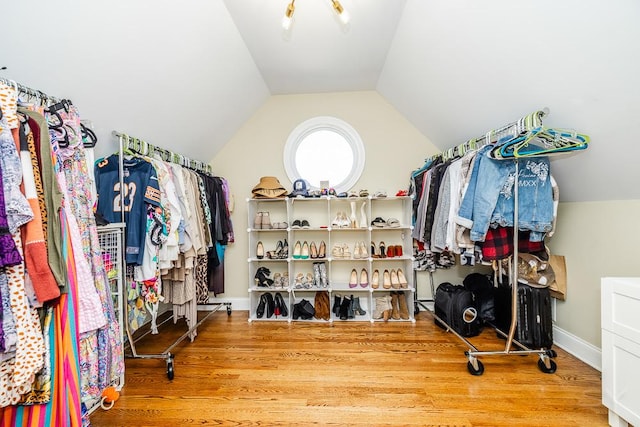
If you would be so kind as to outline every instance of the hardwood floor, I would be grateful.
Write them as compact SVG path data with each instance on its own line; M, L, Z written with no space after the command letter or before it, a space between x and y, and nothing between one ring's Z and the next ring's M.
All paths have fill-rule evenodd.
M175 349L175 379L167 380L164 359L126 359L126 383L119 399L110 411L97 410L91 417L92 426L176 426L209 425L272 426L280 425L390 426L607 426L607 412L601 401L601 373L557 348L558 371L554 374L544 374L537 368L537 356L486 356L481 358L485 367L484 375L475 377L467 372L464 344L453 335L435 326L429 312L419 312L416 323L388 323L336 322L332 325L297 322L247 322L247 311L235 311L229 316L222 310L201 325L194 343L186 340ZM162 351L187 329L180 321L176 326L164 326L159 335L147 337L137 345L138 352ZM493 330L486 328L482 335L471 340L481 350L504 350L504 341L497 339Z

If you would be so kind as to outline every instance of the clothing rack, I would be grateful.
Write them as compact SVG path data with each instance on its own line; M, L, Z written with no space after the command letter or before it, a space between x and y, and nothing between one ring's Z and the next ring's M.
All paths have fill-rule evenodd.
M63 99L49 95L39 90L28 87L13 80L4 77L0 77L0 81L6 85L14 87L18 92L35 98L40 101L49 104L54 104L62 101Z
M517 325L518 301L518 273L517 269L518 251L518 195L519 159L516 157L501 159L515 162L515 173L516 181L513 187L514 207L513 259L515 260L511 269L512 297L512 317L509 331L506 335L496 327L496 332L506 339L504 351L481 351L472 344L469 340L458 333L439 317L427 307L423 305L447 331L451 332L469 346L469 350L464 352L468 359L467 368L472 375L481 375L484 371L484 367L477 357L495 355L524 355L535 354L539 355L538 366L543 373L554 373L558 365L551 359L557 356L553 349L531 349L520 343L514 339ZM516 137L522 133L527 132L542 126L542 118L549 114L549 110L545 108L525 116L519 120L486 133L484 137L469 140L452 149L447 150L430 158L434 160L440 157L444 160L452 158L458 155L462 155L472 149L478 149L488 144L498 141L507 136ZM435 296L434 289L433 272L429 272L432 296ZM520 350L511 349L514 343ZM415 304L422 302L416 299Z
M169 162L175 163L187 168L213 176L212 167L210 165L200 161L194 160L172 151L157 147L142 140L114 130L112 134L120 139L123 149L130 150L142 155L151 156L158 154L162 160Z
M188 337L192 337L197 328L216 312L223 308L227 309L227 315L231 315L231 302L199 303L198 306L210 307L207 314L199 320L164 350L160 353L140 354L136 348L136 343L152 332L150 330L134 338L129 324L126 293L123 293L124 318L124 323L132 358L151 359L164 359L166 363L166 373L169 380L174 379L174 356L171 351ZM124 167L123 156L127 150L145 156L151 156L156 153L165 161L175 163L187 168L213 176L211 165L191 159L168 150L159 148L142 140L117 131L111 132L119 140L119 172L120 188L124 188ZM171 320L173 316L169 316L156 326L160 327ZM124 221L124 208L121 212L122 223Z

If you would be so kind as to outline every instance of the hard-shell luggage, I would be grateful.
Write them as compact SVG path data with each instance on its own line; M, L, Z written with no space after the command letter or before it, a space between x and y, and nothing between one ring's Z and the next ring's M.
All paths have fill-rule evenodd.
M548 288L538 288L523 284L518 284L518 303L517 328L513 338L530 349L551 348L553 344L553 332L551 302L551 296ZM509 331L511 321L512 299L512 288L508 286L497 286L495 294L496 327L505 333Z
M446 282L439 285L436 291L434 306L436 315L450 326L455 331L463 337L470 337L479 335L482 324L474 298L473 293L462 286L455 286L450 283ZM436 325L445 328L436 318L435 320Z

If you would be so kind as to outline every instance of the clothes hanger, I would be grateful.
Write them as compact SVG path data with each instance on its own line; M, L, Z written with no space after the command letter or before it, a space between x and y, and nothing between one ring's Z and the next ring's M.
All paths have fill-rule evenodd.
M549 128L541 128L537 132L514 146L513 157L517 158L537 156L538 155L546 155L561 154L570 151L582 150L587 148L590 138L586 135L578 133L572 130Z

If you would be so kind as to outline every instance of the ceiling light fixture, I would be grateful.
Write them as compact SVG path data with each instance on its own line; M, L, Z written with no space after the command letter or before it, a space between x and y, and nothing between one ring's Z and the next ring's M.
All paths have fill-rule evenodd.
M293 16L295 9L295 5L294 7L295 0L292 0L287 7L285 14L282 21L282 26L285 31L289 30L292 24Z
M282 26L285 31L287 31L291 28L295 9L295 0L291 0L286 9L285 14L282 20ZM337 14L339 19L343 25L347 25L351 19L349 14L338 0L331 0L333 8Z

